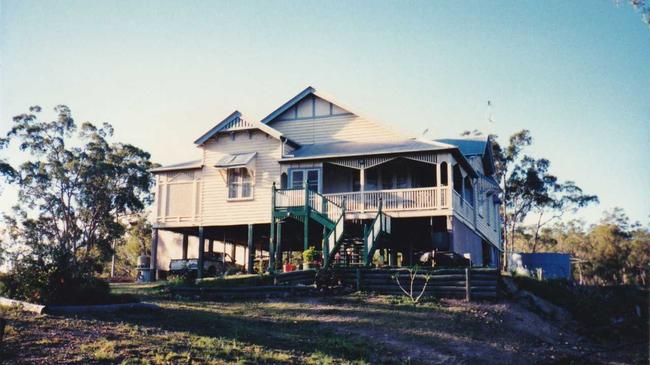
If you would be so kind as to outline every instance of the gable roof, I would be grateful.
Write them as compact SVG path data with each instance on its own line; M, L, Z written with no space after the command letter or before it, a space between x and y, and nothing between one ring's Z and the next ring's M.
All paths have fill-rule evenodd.
M279 140L288 142L297 148L298 144L283 136L283 134L275 129L269 126L244 117L241 112L236 110L211 129L205 133L194 142L196 145L201 145L218 133L224 131L246 130L257 129Z

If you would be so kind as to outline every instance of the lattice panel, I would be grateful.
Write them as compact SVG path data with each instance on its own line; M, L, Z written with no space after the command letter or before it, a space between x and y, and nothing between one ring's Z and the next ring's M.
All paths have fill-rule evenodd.
M391 157L383 156L377 157L358 157L347 159L340 159L328 161L326 162L345 167L357 169L361 169L361 161L365 161L365 168L370 168L393 160L399 157L396 156ZM438 161L436 153L417 153L415 154L408 154L400 155L400 157L407 158L413 160L430 164L436 164Z
M186 182L193 181L195 178L195 171L189 170L187 171L171 172L166 174L169 182Z

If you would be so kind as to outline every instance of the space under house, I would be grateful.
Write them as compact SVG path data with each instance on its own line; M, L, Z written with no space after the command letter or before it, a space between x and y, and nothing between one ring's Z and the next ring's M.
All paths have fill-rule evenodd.
M169 259L198 258L198 276L205 276L203 261L206 254L217 247L228 248L229 257L247 270L279 270L283 264L300 257L299 253L312 246L322 253L321 266L343 265L358 266L389 265L412 265L426 252L452 252L470 259L473 266L497 266L501 249L501 224L498 212L500 188L494 177L495 170L490 138L426 140L403 134L391 127L366 118L309 86L261 120L252 120L236 110L195 140L201 159L153 169L156 181L151 268L156 272L169 270ZM177 238L163 241L158 237L163 234Z

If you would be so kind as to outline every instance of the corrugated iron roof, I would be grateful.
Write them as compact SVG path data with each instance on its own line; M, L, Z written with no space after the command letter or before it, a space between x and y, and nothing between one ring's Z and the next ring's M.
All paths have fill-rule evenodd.
M466 156L474 156L479 155L481 156L485 153L487 144L487 137L484 139L472 139L468 138L464 139L437 139L434 141L443 143L450 144L459 148L462 154Z
M285 160L307 159L314 158L326 158L365 155L400 153L440 150L448 149L453 146L445 145L437 142L421 141L413 139L399 141L375 143L367 143L344 141L331 143L304 145L293 152L293 157L285 157Z
M230 168L240 166L245 166L256 156L257 152L251 152L253 153L235 154L231 155L227 155L221 158L215 165L215 167L222 168Z
M161 172L179 170L197 169L202 168L203 164L202 165L202 160L193 160L191 161L183 162L159 167L151 169L150 172Z

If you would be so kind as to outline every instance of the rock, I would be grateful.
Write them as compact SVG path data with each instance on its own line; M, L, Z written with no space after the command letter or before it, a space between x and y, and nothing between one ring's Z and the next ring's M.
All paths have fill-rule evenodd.
M546 300L541 298L534 294L525 290L520 290L519 288L512 278L503 276L502 277L503 286L508 294L518 301L523 303L541 312L545 315L559 321L567 321L571 320L571 316L568 311Z

